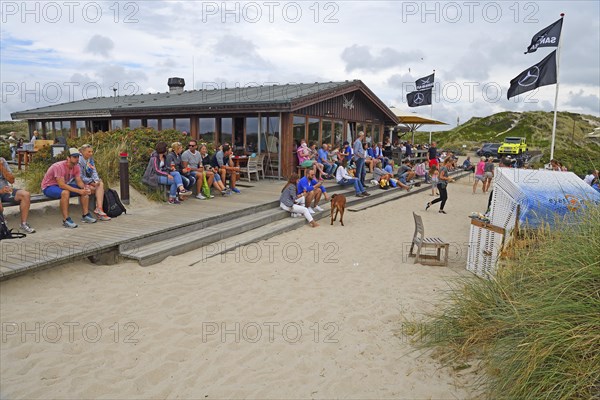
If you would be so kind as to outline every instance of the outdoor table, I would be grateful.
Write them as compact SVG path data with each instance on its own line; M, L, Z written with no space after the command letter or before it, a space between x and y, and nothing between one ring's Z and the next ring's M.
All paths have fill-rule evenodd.
M232 159L234 163L235 167L238 167L246 165L248 161L248 156L244 156L233 156Z
M29 162L31 161L33 154L37 153L37 150L29 150L19 149L17 150L18 160L18 170L22 170L21 169L22 164L24 164L25 168L27 167Z

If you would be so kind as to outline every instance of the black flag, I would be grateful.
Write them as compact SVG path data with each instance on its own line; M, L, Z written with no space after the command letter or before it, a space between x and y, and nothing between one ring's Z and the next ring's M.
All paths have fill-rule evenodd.
M525 54L531 53L536 51L538 47L557 47L559 42L562 28L563 18L561 18L554 23L535 34L532 39L530 45L529 45Z
M507 98L510 99L510 98L542 86L554 84L557 82L556 49L546 57L543 60L521 73L510 82L510 87L508 90Z
M434 73L430 75L419 79L415 82L416 86L416 90L418 91L432 88L434 84L434 77L435 73Z
M432 89L428 89L426 90L414 91L407 94L407 102L409 107L415 107L428 105L432 104Z

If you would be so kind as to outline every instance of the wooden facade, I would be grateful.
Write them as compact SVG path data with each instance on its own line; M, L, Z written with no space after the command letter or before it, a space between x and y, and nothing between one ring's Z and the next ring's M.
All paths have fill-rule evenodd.
M308 87L311 92L307 94L306 84L286 87L291 91L298 90L299 94L281 100L275 96L252 103L244 102L242 98L238 101L230 101L226 104L205 103L183 104L166 107L151 107L145 105L153 100L159 102L171 97L167 94L152 98L145 94L127 107L119 106L108 109L70 110L66 104L59 110L48 107L13 114L13 119L28 119L30 132L37 130L50 139L61 135L74 137L90 132L113 130L121 128L151 127L157 130L172 129L187 130L193 138L219 144L226 141L232 143L238 151L253 153L268 152L278 170L275 176L287 176L294 171L297 164L295 149L301 137L309 142L337 144L354 139L358 131L363 130L372 141L383 141L383 135L399 123L392 111L386 106L360 81L323 84L315 90L313 85ZM202 95L201 91L184 93L189 97Z

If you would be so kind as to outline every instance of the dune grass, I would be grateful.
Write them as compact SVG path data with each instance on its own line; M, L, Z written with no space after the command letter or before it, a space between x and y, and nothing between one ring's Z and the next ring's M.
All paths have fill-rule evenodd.
M600 207L596 206L585 210L579 223L564 224L552 230L546 229L528 234L516 241L494 280L467 278L457 283L440 311L424 324L421 340L423 346L441 349L445 360L456 365L475 360L486 372L482 387L489 398L502 399L600 399Z
M139 191L148 194L148 198L158 201L161 197L155 190L144 185L141 180L151 154L157 142L164 141L169 145L175 141L184 142L189 138L183 136L178 130L165 130L158 132L150 128L127 129L108 132L101 132L80 137L67 139L68 147L78 148L85 143L92 144L94 151L94 159L100 177L110 185L116 185L119 181L119 173L120 153L128 153L130 184ZM45 147L36 153L31 163L22 175L25 182L26 189L32 193L39 193L41 181L49 167L55 162L67 158L65 153L53 160L49 147ZM212 143L207 146L210 154L214 153Z

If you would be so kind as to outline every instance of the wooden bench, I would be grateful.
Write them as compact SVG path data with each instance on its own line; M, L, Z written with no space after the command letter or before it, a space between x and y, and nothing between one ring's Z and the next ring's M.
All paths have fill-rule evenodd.
M424 232L424 228L421 216L420 216L413 212L413 215L415 223L415 230L410 249L409 257L415 257L415 263L420 263L424 265L447 266L448 264L449 243L438 237L425 237ZM436 250L436 255L431 255L421 254L423 249L429 248ZM443 248L444 252L444 257L442 260L441 252ZM413 252L415 245L417 248L416 253Z
M56 199L50 198L46 196L43 194L35 194L30 196L30 204L42 203L52 201L58 201L61 199ZM8 207L17 206L21 203L14 201L10 201L12 202L2 202L2 207ZM95 196L90 196L90 203L89 208L91 209L95 208Z
M31 204L39 203L56 200L58 199L53 199L46 196L42 194L38 194L34 195L31 195ZM17 206L20 204L17 202L2 202L2 206L5 207Z

